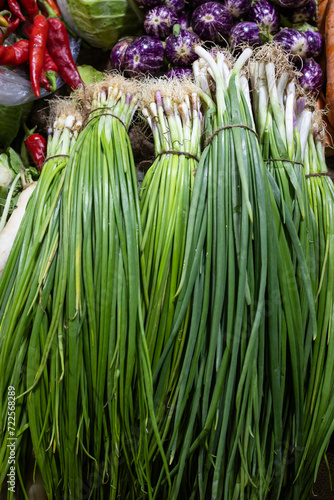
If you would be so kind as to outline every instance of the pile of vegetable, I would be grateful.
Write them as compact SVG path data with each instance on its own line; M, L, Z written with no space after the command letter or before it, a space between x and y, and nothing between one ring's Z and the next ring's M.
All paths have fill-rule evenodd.
M20 2L16 0L2 0L0 8L5 9L0 12L1 37L0 42L0 65L8 67L12 69L19 68L27 74L30 79L32 89L36 97L40 98L40 89L44 88L48 92L54 92L57 87L57 75L59 74L63 80L70 88L74 89L83 84L72 56L67 30L63 22L60 18L60 12L54 0L45 0L35 1L27 0Z
M0 259L0 496L13 500L12 481L17 495L53 499L222 499L308 500L334 430L334 331L334 190L324 156L334 137L334 81L332 77L332 0L230 0L203 2L193 0L0 0L0 70L27 78L36 99L58 89L60 77L67 85L68 98L51 100L47 138L25 125L20 156L7 138L0 141ZM87 83L76 66L69 34L105 51L112 71ZM154 147L154 156L140 183L130 131L139 125ZM18 124L26 120L26 111L20 109ZM8 116L19 114L14 106Z
M43 166L0 280L0 490L6 491L9 468L11 426L8 414L8 387L15 388L16 485L26 491L32 465L38 469L48 498L205 499L262 498L307 500L334 427L333 365L333 297L334 188L327 171L324 154L322 114L300 84L292 58L277 44L268 44L256 50L247 47L236 57L218 46L208 51L199 45L193 47L196 58L192 67L192 78L128 78L115 73L94 84L79 89L54 105ZM141 119L151 131L156 156L139 189L128 127Z
M146 13L143 25L145 33L137 38L124 38L115 45L111 54L111 63L113 67L130 75L141 73L157 74L171 69L178 74L183 74L196 58L193 47L201 41L207 44L217 44L224 47L229 46L237 53L244 44L255 47L268 42L279 43L290 55L300 72L299 79L301 85L308 91L314 92L320 89L323 83L323 73L319 63L315 60L321 52L323 43L322 36L316 28L317 8L316 0L300 0L296 1L278 0L271 2L267 0L259 0L253 3L249 0L233 0L202 2L192 0L187 3L183 0L136 0Z

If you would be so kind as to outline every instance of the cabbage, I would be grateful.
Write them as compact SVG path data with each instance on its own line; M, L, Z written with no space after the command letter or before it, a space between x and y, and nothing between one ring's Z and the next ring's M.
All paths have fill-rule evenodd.
M136 31L141 29L143 18L142 13L139 9L135 0L128 1L124 0L58 0L57 4L65 21L75 33L92 46L105 49L111 49L121 36L128 35L137 35Z

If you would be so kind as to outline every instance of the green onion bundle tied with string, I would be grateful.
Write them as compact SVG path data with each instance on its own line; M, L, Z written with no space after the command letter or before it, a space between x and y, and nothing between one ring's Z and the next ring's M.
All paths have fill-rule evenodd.
M289 210L300 238L304 238L303 243L307 241L304 235L303 227L308 220L309 215L307 211L309 205L302 161L305 148L305 139L308 135L310 124L305 123L300 133L297 124L297 116L299 112L297 108L298 88L296 84L296 73L285 52L278 46L265 46L258 50L249 66L252 89L252 105L262 154L267 167L279 187L282 201L280 208L284 224L285 220L285 209Z
M305 151L303 159L310 203L315 216L317 231L315 236L317 253L316 258L317 287L315 301L317 317L317 335L312 345L312 349L305 378L305 425L302 464L299 471L299 480L303 486L300 497L303 500L309 498L309 494L316 479L321 459L326 451L331 437L334 431L334 398L333 393L334 359L334 273L333 265L334 257L334 190L333 183L328 173L322 140L323 124L321 116L311 105L302 112L311 126L305 142ZM305 126L300 122L300 127Z
M58 487L61 482L61 470L59 466L59 457L53 453L54 444L59 443L59 433L58 420L60 409L57 402L58 386L57 381L61 376L64 364L62 346L56 337L52 345L52 359L47 367L41 369L41 376L35 385L35 379L46 344L46 340L53 313L52 290L57 280L56 270L59 266L58 253L59 248L61 195L69 156L77 139L82 123L81 115L75 107L65 101L56 104L53 114L55 118L48 137L47 156L42 173L30 200L0 281L0 367L2 374L0 384L1 411L0 438L0 490L6 479L8 468L8 436L7 407L8 397L7 390L9 386L15 387L16 403L16 464L18 476L22 484L34 454L48 495L60 498Z
M189 305L178 331L178 338L165 359L160 357L169 339L174 320L175 307L182 270L185 248L185 240L193 187L201 146L202 116L199 97L195 85L189 81L159 79L145 82L143 90L143 114L150 126L153 133L156 157L155 161L146 174L140 192L140 202L143 237L141 244L141 257L145 304L145 333L154 379L154 396L160 433L168 445L167 458L171 464L179 446L178 434L182 433L182 415L186 388L183 376L185 367L189 365L194 347L188 333L191 329L191 312L193 307L198 308L198 304ZM153 472L158 469L153 465Z
M142 489L151 489L148 460L147 425L158 441L157 446L163 454L153 410L151 373L142 323L140 301L140 267L139 251L141 240L138 188L132 151L127 131L138 105L140 96L135 83L118 76L111 76L83 95L89 114L70 159L62 195L61 237L59 243L59 255L62 262L57 286L52 293L55 308L48 336L49 346L55 335L62 339L65 361L63 378L62 405L66 410L62 415L59 425L66 437L66 446L61 457L66 498L83 498L85 489L89 489L92 498L125 498L129 492L136 499Z
M293 454L293 465L285 466L282 461L281 473L277 468L272 494L278 494L282 485L282 475L285 470L286 477L284 494L299 498L301 485L299 474L305 432L304 427L304 385L307 381L309 360L313 339L317 334L315 302L319 276L316 266L317 232L314 214L308 197L303 159L311 124L311 113L304 95L296 82L296 73L287 57L279 47L265 46L258 50L249 67L253 93L252 103L262 154L268 170L268 177L281 219L279 226L286 234L293 266L284 264L286 276L286 294L282 295L282 311L277 310L281 317L277 340L275 362L271 364L273 379L275 375L275 366L284 371L284 378L276 375L277 391L280 385L281 399L274 399L276 428L280 428L283 433L287 456ZM294 401L295 409L288 413L282 418L282 410L287 401ZM287 370L287 354L291 357L292 371ZM293 385L287 384L288 376L292 377ZM272 329L268 332L272 338Z
M248 83L242 73L242 68L253 52L247 48L235 62L222 51L214 51L212 55L198 47L197 52L202 59L194 65L195 78L206 94L208 110L206 117L206 148L202 155L195 182L193 200L198 188L201 192L198 197L194 230L189 236L190 254L201 249L205 257L203 266L207 275L203 293L208 301L205 342L203 342L199 368L204 389L198 409L201 430L188 451L198 454L198 479L193 478L201 498L220 498L245 497L247 491L256 488L259 499L265 497L271 473L265 450L268 446L265 423L270 409L262 407L262 397L267 382L264 374L265 318L266 299L270 299L270 291L267 285L268 273L276 273L276 267L270 260L270 232L274 225L268 183L259 148L250 106ZM215 90L210 98L210 79L214 82ZM188 261L186 265L186 275L192 270ZM205 241L201 235L204 227L206 235ZM232 415L233 408L236 415L236 422Z
M257 498L266 498L270 489L275 497L281 491L289 451L301 443L303 393L299 391L303 386L303 348L293 336L296 325L295 313L301 311L299 281L295 271L296 260L306 297L306 315L312 319L314 334L315 317L311 281L307 264L292 216L274 179L270 180L262 156L252 109L248 77L243 68L253 52L247 48L235 62L223 51L215 50L210 54L201 48L195 48L201 59L193 64L195 79L202 90L201 97L206 104L205 125L206 144L197 169L190 209L183 270L170 337L162 353L158 369L170 353L192 297L200 297L201 309L191 311L196 315L198 326L193 338L195 348L191 366L183 376L193 384L187 406L189 423L179 454L180 458L171 473L173 480L172 498L191 485L188 494L202 498L244 498L256 491ZM283 406L283 399L291 372L295 386L287 410ZM293 425L284 436L284 425L292 415ZM282 205L285 211L286 231L282 231ZM279 337L282 325L287 329L286 338ZM296 455L298 465L301 457ZM232 418L233 407L236 419Z
M275 45L261 47L256 53L249 66L252 89L252 105L263 158L270 173L269 178L273 177L280 192L280 203L279 208L282 218L282 228L286 223L286 209L291 216L303 249L312 280L313 290L315 295L317 277L314 273L315 265L315 246L314 231L316 230L314 216L308 199L303 158L311 125L310 112L305 107L308 100L296 80L296 72L287 55L280 47ZM301 327L307 331L308 318L304 308ZM295 249L291 244L291 253Z
M268 231L273 224L268 182L259 149L248 102L240 83L240 71L252 52L247 49L235 63L223 52L217 52L217 61L203 49L196 48L197 52L209 66L209 72L200 71L201 60L194 69L195 77L200 86L201 97L206 106L205 123L206 145L197 168L189 214L183 265L172 329L155 372L162 371L166 359L170 356L191 300L194 319L189 335L193 348L192 357L182 371L187 400L186 411L180 403L179 411L188 423L178 450L179 459L171 473L173 479L171 496L164 490L163 498L177 498L182 491L187 491L189 498L231 498L239 494L242 499L248 486L256 482L260 498L265 496L271 472L265 462L265 442L261 443L259 418L264 381L263 364L263 352L265 325L264 312L268 263ZM233 406L237 412L237 426L232 417ZM257 439L249 437L250 428ZM250 470L255 474L249 482ZM174 432L170 443L177 437Z
M147 434L153 429L156 445L167 467L154 413L151 368L144 334L140 303L140 263L139 252L141 237L138 190L132 151L127 131L138 106L139 96L136 84L119 77L111 77L97 86L89 87L71 97L78 103L82 98L88 115L79 136L75 117L58 118L55 123L53 135L49 140L48 156L37 188L28 205L24 223L20 230L1 280L0 362L4 376L1 380L1 429L6 429L7 386L15 386L18 397L16 421L18 432L17 450L18 470L23 482L25 477L24 463L34 453L49 498L84 498L88 490L91 498L114 498L130 494L137 499L141 489L151 491ZM7 463L6 432L1 435L1 481L5 480Z
M286 463L283 495L287 498L308 498L317 474L319 464L333 431L333 402L331 384L333 373L333 347L331 339L333 331L333 295L334 277L331 264L333 257L333 184L328 176L321 138L324 124L315 108L315 103L295 82L295 73L278 47L264 47L258 51L250 67L253 92L253 107L263 155L267 160L268 174L280 208L283 230L287 230L286 211L290 213L302 248L310 275L311 287L305 287L300 275L304 272L298 266L294 247L290 246L298 281L300 299L299 318L291 332L290 339L296 338L299 352L298 384L294 383L292 393L287 384L281 401L286 403L299 396L298 424L299 430L298 445L294 445L292 438L297 420L287 413L284 422L285 441L292 452L293 464ZM281 325L280 338L286 336L287 323ZM315 310L309 317L307 303L313 302ZM281 364L283 368L285 356L281 356ZM293 311L295 317L298 310L294 306ZM274 189L273 177L278 185ZM282 195L279 199L278 189Z

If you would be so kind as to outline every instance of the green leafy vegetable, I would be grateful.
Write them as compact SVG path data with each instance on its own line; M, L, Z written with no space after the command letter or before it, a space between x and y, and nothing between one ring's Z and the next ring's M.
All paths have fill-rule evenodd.
M91 84L100 82L104 77L103 73L97 70L91 66L89 65L80 65L82 66L78 66L78 70L81 77L85 84Z
M0 118L2 125L0 128L0 147L4 148L8 148L11 144L17 135L19 131L21 124L25 121L29 114L31 110L33 102L22 105L14 106L6 106L0 105Z
M22 115L22 106L11 106L9 107L0 105L0 118L2 125L0 129L0 146L6 148L10 145L17 135L20 128Z
M98 47L106 49L111 49L120 37L130 32L135 34L136 30L139 30L142 22L142 15L137 6L135 0L130 1L122 0L59 0L58 5L63 17L70 27L84 40L94 47Z

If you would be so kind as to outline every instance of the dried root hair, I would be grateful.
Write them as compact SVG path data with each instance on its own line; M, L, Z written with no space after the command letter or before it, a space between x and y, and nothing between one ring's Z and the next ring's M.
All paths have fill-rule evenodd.
M291 74L291 78L295 78L298 72L296 70L293 64L289 58L289 54L285 51L279 43L271 42L273 43L267 43L259 47L254 49L253 57L249 59L253 60L266 63L274 63L275 67L276 75L280 75L284 72L288 72Z
M330 133L327 129L327 125L325 120L324 119L328 111L327 109L315 109L312 114L312 120L311 129L314 136L319 137L322 141L324 140L326 135L330 138L331 146L332 148L333 146L333 138Z
M280 75L285 72L289 73L290 77L290 81L293 80L295 84L295 92L296 100L303 98L305 101L305 107L310 108L313 113L316 109L316 98L313 91L307 91L300 85L299 80L301 74L289 58L289 54L283 50L280 44L276 43L269 43L264 45L255 51L254 55L250 60L249 64L252 64L252 61L258 61L266 63L270 62L275 64L275 68L276 78L279 78Z
M142 98L141 103L142 108L148 107L151 103L156 101L156 92L160 91L162 97L169 97L174 103L179 104L183 103L185 100L185 96L189 96L193 93L198 93L198 88L189 77L177 78L160 77L158 78L149 77L141 81L140 86L141 94Z
M140 97L139 85L137 81L133 79L127 78L118 72L116 71L109 71L104 73L104 78L99 82L82 86L71 93L71 98L81 103L84 113L87 114L92 110L92 102L98 93L104 91L107 93L112 88L117 87L125 94L131 94Z
M214 58L215 62L217 58L217 54L223 54L224 56L224 60L227 65L229 69L232 69L236 60L235 56L232 52L230 48L226 48L219 46L213 45L215 46L210 46L212 47L208 49L209 54Z
M316 111L321 111L316 109L316 97L314 93L315 92L308 91L303 88L297 81L296 84L295 88L296 92L296 99L304 98L305 102L305 107L308 107L313 113Z
M83 122L83 115L81 107L79 103L74 100L70 98L66 98L62 97L63 98L56 98L51 101L50 106L49 118L48 123L48 127L52 129L54 122L62 116L65 120L67 116L72 116L75 118L75 122Z

